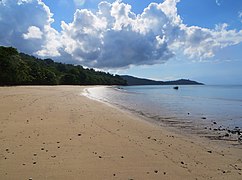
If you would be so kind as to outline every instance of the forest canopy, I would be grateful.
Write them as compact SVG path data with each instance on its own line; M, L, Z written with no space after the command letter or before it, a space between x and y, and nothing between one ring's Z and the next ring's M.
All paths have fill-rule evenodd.
M55 62L51 59L40 59L23 53L19 53L16 48L10 47L6 47L0 46L0 86L9 85L71 85L127 85L126 81L118 75L113 75L109 73L99 71L95 71L94 69L83 68L81 65L63 64L65 63Z

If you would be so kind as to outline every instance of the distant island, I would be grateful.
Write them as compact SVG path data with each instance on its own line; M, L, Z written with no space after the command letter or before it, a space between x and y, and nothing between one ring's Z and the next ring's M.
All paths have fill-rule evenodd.
M203 85L205 84L194 81L186 79L182 79L173 81L158 81L147 79L140 78L127 75L121 75L122 78L127 81L127 85L129 86L140 85Z

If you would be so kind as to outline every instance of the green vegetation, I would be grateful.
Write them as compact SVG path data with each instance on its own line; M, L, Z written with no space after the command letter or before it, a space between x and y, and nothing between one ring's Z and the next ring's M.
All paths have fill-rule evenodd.
M44 60L36 58L36 57L21 53L18 53L17 49L10 47L6 47L0 46L0 86L7 85L126 85L126 81L121 78L120 76L98 71L96 71L93 69L86 69L79 65L75 66L76 65L66 64L55 62L51 59L44 59Z

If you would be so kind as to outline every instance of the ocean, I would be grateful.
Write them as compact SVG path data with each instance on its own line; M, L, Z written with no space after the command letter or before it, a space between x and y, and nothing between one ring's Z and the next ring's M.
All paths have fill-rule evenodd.
M242 128L242 86L238 85L223 86L219 85L185 85L179 86L178 90L173 89L174 86L155 85L157 86L126 86L104 87L96 87L87 89L88 96L101 101L106 102L137 114L145 117L162 126L172 127L184 131L200 134L207 134L211 132L219 134L226 133L234 130L240 132Z

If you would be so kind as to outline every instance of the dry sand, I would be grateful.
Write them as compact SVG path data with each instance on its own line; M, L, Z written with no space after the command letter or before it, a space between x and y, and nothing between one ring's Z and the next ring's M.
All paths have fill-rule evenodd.
M208 142L201 141L196 141L192 138L176 134L158 126L149 123L115 108L113 108L97 101L91 100L84 96L80 95L84 87L74 86L56 86L52 87L0 87L0 179L15 179L22 180L34 179L138 179L242 179L242 150L239 148L228 147Z

